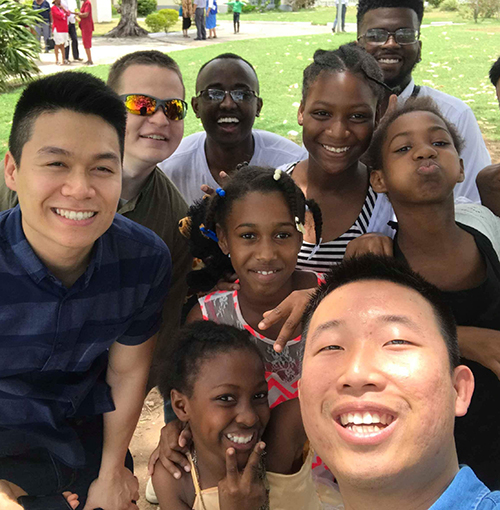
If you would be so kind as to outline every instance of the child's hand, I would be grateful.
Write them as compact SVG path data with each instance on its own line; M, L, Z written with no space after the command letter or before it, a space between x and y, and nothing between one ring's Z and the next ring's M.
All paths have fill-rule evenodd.
M182 471L189 472L191 467L186 455L190 448L192 437L189 425L182 422L177 419L170 422L162 428L159 445L153 452L148 463L148 471L150 475L153 475L155 463L159 460L167 471L176 479L180 479L182 475Z
M228 448L226 452L226 477L218 483L219 493L219 500L220 510L258 510L266 504L268 499L268 495L261 474L260 466L262 453L265 447L265 443L259 442L254 448L242 473L239 472L234 448Z
M289 340L293 339L294 332L300 324L303 314L315 288L308 289L298 290L293 292L274 309L267 311L263 314L263 320L258 324L259 329L264 330L268 328L277 322L286 319L274 344L274 351L281 352Z
M223 187L227 183L229 179L229 175L226 172L222 171L219 174L219 181L221 186ZM214 195L216 191L215 189L205 184L203 184L200 188L204 193L210 196Z
M372 253L378 255L383 255L391 257L393 256L393 242L391 238L379 233L375 232L364 234L353 240L348 243L344 256L345 260L351 258L369 253Z

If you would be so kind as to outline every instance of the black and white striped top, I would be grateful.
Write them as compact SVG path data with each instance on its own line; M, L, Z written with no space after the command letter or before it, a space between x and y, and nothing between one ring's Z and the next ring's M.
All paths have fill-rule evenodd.
M315 244L304 241L298 256L297 269L308 270L314 271L320 273L326 272L332 264L339 264L343 259L348 242L366 233L373 211L377 197L377 193L369 186L365 200L360 213L353 225L343 234L336 239L325 243L322 243L311 258L311 254L315 248ZM280 168L290 174L298 162Z

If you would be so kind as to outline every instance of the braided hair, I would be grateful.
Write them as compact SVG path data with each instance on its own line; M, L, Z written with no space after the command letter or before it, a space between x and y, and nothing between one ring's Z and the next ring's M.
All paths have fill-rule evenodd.
M237 200L242 198L250 192L262 192L266 193L277 192L281 193L290 210L292 217L298 219L300 224L304 225L307 208L312 213L315 229L316 245L321 243L322 217L320 208L314 200L307 200L301 190L287 173L275 169L253 166L241 165L224 189L224 193L217 193L211 199L206 213L205 224L208 229L215 232L216 224L225 225L225 220L231 212L232 204Z
M314 53L313 62L303 72L302 100L304 104L311 86L316 80L322 72L336 73L349 72L365 79L379 101L383 99L387 90L392 91L384 82L384 76L375 58L355 43L350 43L341 46L337 49L332 51L322 50L318 50Z
M413 10L417 15L420 24L421 23L424 15L424 4L423 0L359 0L357 15L357 20L358 28L361 24L364 16L368 11L383 8L404 8Z
M164 358L161 368L158 372L158 388L165 399L170 398L171 389L176 389L190 398L193 392L195 381L205 360L212 359L218 355L236 351L246 351L262 360L261 354L250 338L249 333L245 330L241 330L233 326L220 324L210 321L197 321L179 329L174 338L170 355Z

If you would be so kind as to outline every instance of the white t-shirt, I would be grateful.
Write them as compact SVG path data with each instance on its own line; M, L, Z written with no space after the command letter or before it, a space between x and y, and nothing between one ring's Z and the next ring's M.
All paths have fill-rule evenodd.
M203 131L184 138L174 154L158 165L177 187L189 205L204 196L199 186L206 184L214 188L219 187L209 169L204 146L207 132ZM274 168L293 161L306 159L308 155L307 151L293 142L281 136L265 131L252 129L255 144L253 156L249 164L256 166L265 166Z
M426 86L421 86L418 97L430 96L435 102L444 116L457 128L458 132L465 142L464 148L461 153L461 157L464 161L465 175L464 182L457 184L454 189L455 203L461 203L471 202L480 203L480 198L476 183L476 176L483 168L491 164L491 159L485 144L478 124L471 108L459 99L443 92ZM387 226L387 222L395 219L392 207L385 195L379 194L368 229L369 232L379 232L393 237L395 231ZM411 96L415 85L413 78L410 83L397 99L400 104Z
M61 3L63 7L71 12L74 12L78 9L76 0L61 0ZM71 23L75 24L75 16L76 15L72 14L68 17L68 23Z

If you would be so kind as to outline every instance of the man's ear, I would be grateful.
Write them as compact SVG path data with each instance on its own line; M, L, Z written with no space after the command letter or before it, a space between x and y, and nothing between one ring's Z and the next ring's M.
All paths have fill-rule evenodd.
M191 102L192 108L197 118L200 118L198 111L198 102L199 98L195 96L193 98L192 96Z
M189 400L186 395L172 388L170 395L171 403L172 408L176 415L179 420L185 422L189 421L190 417L189 406Z
M302 126L303 126L304 109L304 105L302 100L301 103L300 103L297 115L297 120L299 125Z
M217 224L216 227L216 231L217 237L219 241L218 243L221 250L225 255L229 255L229 249L225 232L221 225Z
M372 170L370 174L370 182L372 187L375 192L380 193L387 193L387 189L385 183L383 173L381 170Z
M257 104L256 117L259 117L260 115L261 110L263 106L263 101L261 97L258 97L257 100Z
M460 158L460 167L461 167L459 179L458 179L457 183L460 183L464 181L465 179L464 162L462 158Z
M16 181L17 173L17 166L11 153L8 151L5 156L4 163L4 177L7 187L13 191L17 191Z
M456 392L455 411L455 416L459 417L466 415L474 390L474 377L472 372L466 365L461 365L454 369L453 377L454 387Z

